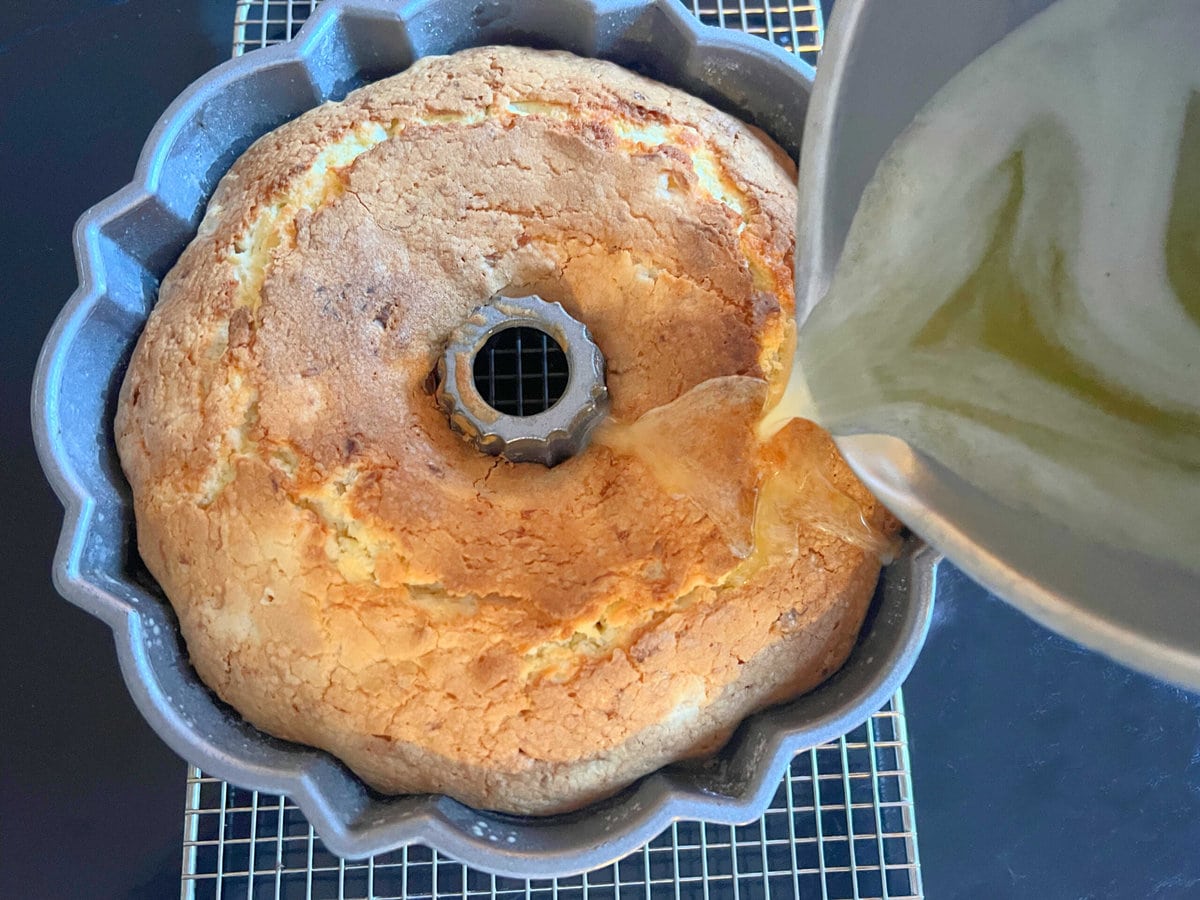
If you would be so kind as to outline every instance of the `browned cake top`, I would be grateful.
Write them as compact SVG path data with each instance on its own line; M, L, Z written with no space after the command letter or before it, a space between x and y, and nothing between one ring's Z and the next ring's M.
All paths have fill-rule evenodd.
M815 529L789 557L744 560L752 517L732 526L689 493L672 490L646 458L596 445L553 469L486 457L450 429L431 392L431 375L448 334L476 307L498 292L540 294L586 324L606 356L613 419L629 423L715 377L743 376L763 382L761 392L725 405L720 421L682 422L673 450L751 498L763 472L755 431L763 400L784 386L792 344L793 169L783 155L740 123L693 98L600 61L512 48L486 48L418 62L411 69L304 115L259 140L221 181L195 240L166 279L125 381L118 417L118 449L134 491L141 553L177 609L190 652L203 678L253 722L277 734L331 749L383 789L449 789L474 802L495 801L505 775L590 758L676 716L703 711L739 679L738 666L781 640L774 622L783 613L869 594L878 566L868 554ZM776 442L790 453L820 457L872 516L882 516L817 429L796 424ZM466 786L462 772L438 775L446 760L491 773L491 787ZM569 791L548 786L529 805L570 805ZM709 622L722 621L723 645L713 647Z

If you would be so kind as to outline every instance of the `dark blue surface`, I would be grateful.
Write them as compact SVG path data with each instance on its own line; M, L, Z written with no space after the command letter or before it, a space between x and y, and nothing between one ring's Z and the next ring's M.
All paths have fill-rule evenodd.
M0 897L177 897L184 767L144 725L124 692L107 629L55 596L47 572L61 513L35 462L28 426L29 381L40 342L75 283L69 231L79 212L127 182L146 133L168 102L192 79L227 57L233 0L45 0L0 4L0 252L2 259L0 352L1 544L5 567L4 627L0 634ZM947 574L931 639L906 688L918 822L927 891L930 898L1200 898L1200 699L1128 672L1045 632L959 576Z
M905 687L921 855L930 897L1146 898L1200 898L1200 697L1131 672L1043 629L947 566L927 644Z
M83 210L128 182L145 136L163 109L194 77L228 56L233 3L196 0L113 2L94 0L4 0L0 5L0 295L4 317L0 333L0 557L4 574L3 625L0 629L0 899L178 897L181 850L184 764L150 732L124 691L109 629L59 598L50 584L48 564L63 516L35 460L29 422L29 390L36 355L55 315L76 285L70 228Z

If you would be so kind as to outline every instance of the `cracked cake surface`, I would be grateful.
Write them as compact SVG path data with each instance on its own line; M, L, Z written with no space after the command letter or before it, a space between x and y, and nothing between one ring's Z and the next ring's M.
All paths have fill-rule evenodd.
M757 422L788 379L793 343L794 166L765 136L697 99L612 65L562 53L491 47L431 59L304 114L258 140L220 181L196 237L165 279L122 386L117 416L118 451L134 494L139 552L176 610L192 663L205 683L261 730L330 751L380 792L443 792L477 807L540 814L579 807L670 761L714 750L747 713L815 686L841 665L854 642L879 574L880 552L829 521L850 515L886 538L899 526L854 478L823 431L798 419L762 443ZM450 429L431 392L431 376L448 333L495 293L536 293L585 323L606 356L612 420L585 451L551 469L485 456ZM814 476L771 481L789 470Z

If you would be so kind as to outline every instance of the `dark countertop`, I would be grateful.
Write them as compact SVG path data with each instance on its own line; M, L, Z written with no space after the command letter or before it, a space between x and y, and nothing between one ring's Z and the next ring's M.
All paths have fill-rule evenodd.
M4 513L0 518L8 584L0 670L0 897L177 897L181 850L184 765L147 728L125 693L107 628L59 599L49 581L49 566L61 513L37 466L29 433L28 396L35 356L53 318L76 284L69 232L79 213L128 181L142 142L159 113L193 78L228 57L233 0L44 0L0 7L0 168L5 180L0 225L3 268L0 370ZM1200 698L1136 675L1044 631L950 570L945 572L930 640L906 687L921 857L929 897L1200 898Z

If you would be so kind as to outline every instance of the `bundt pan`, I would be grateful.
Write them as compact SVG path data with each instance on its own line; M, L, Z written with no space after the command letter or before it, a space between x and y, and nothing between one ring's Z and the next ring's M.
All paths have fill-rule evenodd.
M194 83L160 118L144 148L132 184L83 215L73 237L81 282L46 340L34 387L34 431L43 465L67 512L53 572L62 595L110 625L130 693L151 725L174 750L203 769L236 784L293 797L333 853L356 858L418 841L481 869L521 877L564 875L603 865L648 841L677 818L741 824L762 814L793 754L859 725L886 701L910 669L925 635L932 606L937 555L912 538L900 559L887 568L858 642L846 666L821 687L796 701L752 716L712 760L667 767L640 780L616 796L570 815L526 819L474 810L443 796L381 797L328 754L272 738L251 727L203 686L190 666L171 608L137 556L131 499L115 453L112 422L124 369L165 274L191 238L217 180L254 139L302 112L374 79L402 70L418 57L494 43L556 48L606 58L695 94L763 128L794 156L798 153L814 70L759 38L700 25L676 0L416 0L331 0L320 7L295 40L224 64Z

